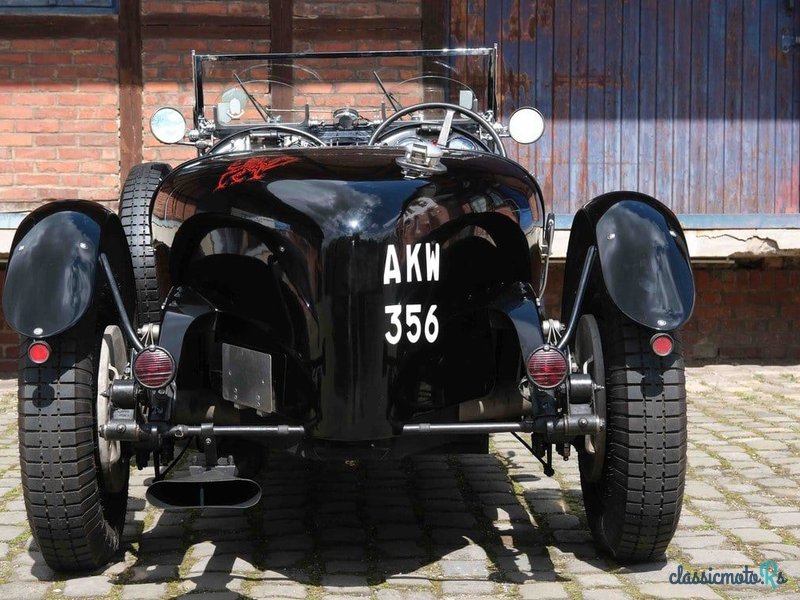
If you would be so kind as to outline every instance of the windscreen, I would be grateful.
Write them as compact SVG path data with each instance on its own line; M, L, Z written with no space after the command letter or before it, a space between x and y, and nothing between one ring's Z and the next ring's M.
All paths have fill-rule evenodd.
M477 55L454 55L418 56L375 54L352 56L330 56L308 55L300 57L249 56L201 56L198 82L203 105L198 107L203 118L223 127L250 126L265 122L290 124L331 122L345 112L355 125L381 121L396 111L423 102L447 102L478 111L486 111L491 105L489 99L491 83L489 52Z

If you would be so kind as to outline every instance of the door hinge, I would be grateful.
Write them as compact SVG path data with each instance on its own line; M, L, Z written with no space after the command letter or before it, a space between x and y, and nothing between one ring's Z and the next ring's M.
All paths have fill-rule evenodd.
M784 53L788 53L792 48L796 46L800 46L800 35L783 34L781 38L781 51Z

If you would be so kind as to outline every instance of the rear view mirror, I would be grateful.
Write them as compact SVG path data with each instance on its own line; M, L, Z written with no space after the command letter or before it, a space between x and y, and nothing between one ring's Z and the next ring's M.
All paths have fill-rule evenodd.
M531 107L523 107L518 109L511 115L508 126L511 137L517 142L523 144L530 144L540 139L544 132L545 128L545 123L543 115L536 109Z

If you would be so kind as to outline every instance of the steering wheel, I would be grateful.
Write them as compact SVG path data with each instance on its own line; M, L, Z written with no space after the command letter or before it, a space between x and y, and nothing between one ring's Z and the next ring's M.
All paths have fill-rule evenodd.
M423 102L400 110L389 117L378 127L372 135L369 141L369 145L373 145L380 141L387 128L403 117L407 115L418 111L430 109L442 109L454 114L458 113L472 120L476 123L490 135L494 144L495 148L501 156L506 157L507 155L501 139L490 123L479 114L469 109L453 104L441 102ZM442 122L452 121L452 116L447 114Z
M245 137L261 131L274 131L287 136L294 136L301 137L315 147L326 146L325 142L316 136L310 133L294 127L280 124L264 124L249 128L245 130L236 132L224 138L217 143L212 151L213 155L227 150L223 149L236 139Z

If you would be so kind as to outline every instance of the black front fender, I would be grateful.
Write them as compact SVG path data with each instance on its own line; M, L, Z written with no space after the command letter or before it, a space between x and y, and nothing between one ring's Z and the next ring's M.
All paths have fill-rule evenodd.
M117 215L97 204L84 201L65 201L46 205L34 211L22 222L15 235L9 260L3 294L3 308L6 320L13 329L24 336L42 338L56 335L75 325L87 311L97 295L96 287L106 285L104 279L98 276L98 259L101 251L108 256L128 312L132 313L135 296L130 255L124 233Z
M693 277L684 233L676 217L666 206L649 196L634 192L613 192L594 199L576 214L571 231L567 259L562 307L562 318L569 316L574 302L581 265L588 247L595 244L598 250L600 275L608 296L621 312L634 321L657 331L669 331L677 329L688 321L693 310L695 294Z

